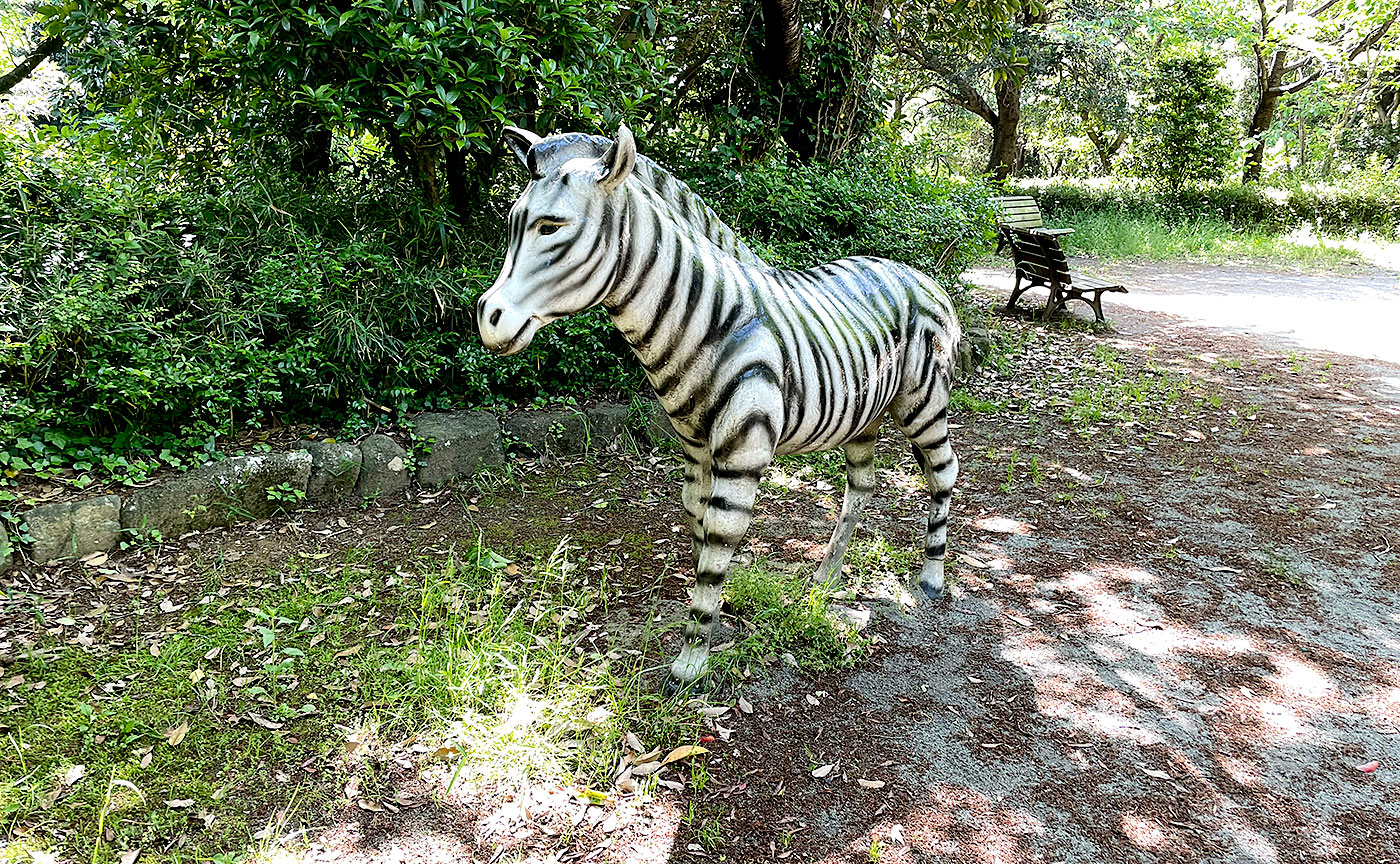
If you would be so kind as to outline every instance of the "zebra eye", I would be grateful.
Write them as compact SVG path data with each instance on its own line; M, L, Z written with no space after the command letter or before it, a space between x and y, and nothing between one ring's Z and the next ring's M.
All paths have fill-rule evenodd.
M539 226L539 233L543 236L550 235L558 231L561 226L559 224L547 223L541 223Z

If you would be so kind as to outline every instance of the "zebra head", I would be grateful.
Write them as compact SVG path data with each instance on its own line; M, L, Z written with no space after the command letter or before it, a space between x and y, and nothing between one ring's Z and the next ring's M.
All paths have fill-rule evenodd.
M505 356L525 349L541 326L600 304L610 290L620 253L622 215L625 209L619 192L636 164L636 147L631 131L622 125L615 140L573 133L542 138L524 129L505 127L506 143L533 177L509 213L508 248L501 273L477 304L478 330L487 349Z

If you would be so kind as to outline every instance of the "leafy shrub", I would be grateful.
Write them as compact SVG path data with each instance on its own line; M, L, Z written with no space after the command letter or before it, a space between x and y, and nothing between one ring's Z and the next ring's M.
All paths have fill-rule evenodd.
M992 215L988 187L981 182L939 180L924 170L920 150L879 143L870 151L836 165L804 164L776 157L740 173L715 172L698 176L693 185L767 261L779 267L806 267L853 255L874 255L908 263L934 275L954 278L983 253L991 237Z
M499 272L506 196L492 200L475 225L461 227L422 203L415 185L372 161L344 166L324 184L309 192L302 179L258 164L229 161L215 178L174 170L160 158L133 161L55 137L0 138L0 263L0 470L12 477L23 472L81 483L97 478L136 482L162 465L180 467L234 433L302 422L355 433L408 412L464 406L495 406L638 387L643 377L629 350L601 310L559 321L540 333L529 350L509 359L488 355L477 337L473 304ZM696 186L777 265L802 266L851 254L881 255L952 273L981 252L986 236L985 189L929 180L906 152L891 147L833 170L768 162L739 175L702 171Z
M1137 172L1176 191L1194 181L1217 182L1221 180L1235 149L1231 120L1227 114L1232 96L1230 88L1216 79L1222 65L1219 60L1201 50L1199 46L1183 47L1168 50L1156 59L1146 79L1147 93L1139 151L1135 164Z
M1368 230L1384 236L1400 236L1400 176L1377 167L1341 182L1326 184L1293 184L1269 187L1231 183L1215 186L1186 187L1175 191L1120 179L1109 183L1055 181L1047 183L1021 181L1013 184L1016 193L1034 195L1048 218L1060 214L1096 212L1158 215L1172 222L1213 217L1239 228L1287 231L1305 224L1333 234L1350 234Z

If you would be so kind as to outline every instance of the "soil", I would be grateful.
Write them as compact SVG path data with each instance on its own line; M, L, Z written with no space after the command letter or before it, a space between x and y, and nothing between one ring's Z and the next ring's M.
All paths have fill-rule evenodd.
M1264 270L1131 267L1132 293L1105 300L1112 328L1090 328L1085 308L1059 324L996 314L993 329L1010 351L968 383L969 393L1001 410L954 412L962 475L953 499L951 600L912 608L884 600L848 600L874 612L868 656L850 671L816 674L777 662L741 691L711 696L713 704L751 704L720 719L733 737L711 743L706 781L589 808L561 785L431 797L436 803L394 814L360 812L347 804L304 835L295 855L314 862L525 861L1108 862L1400 862L1400 366L1391 341L1338 338L1319 348L1321 315L1279 326L1249 310L1327 296L1343 310L1360 293L1371 297L1358 333L1383 325L1374 318L1400 306L1400 292L1377 276L1305 276ZM619 538L648 538L629 575L639 592L679 609L686 590L677 568L686 556L675 475L665 458L618 451L577 492L541 497L534 480L577 468L530 464L521 487L484 496L474 512L447 496L422 495L398 508L317 514L188 537L171 561L239 557L251 569L334 544L372 545L384 559L471 540L479 529L494 544L569 533L588 556ZM839 502L830 484L809 475L783 494L765 485L745 552L813 569ZM899 549L916 549L928 499L902 441L881 440L881 484L861 529ZM1128 415L1065 419L1093 391L1115 391L1120 402L1150 392ZM14 588L57 600L73 589L68 570L20 573ZM1006 296L1004 272L973 271L989 309ZM398 776L405 799L421 800L437 778L408 769ZM598 487L618 488L617 507L589 507ZM158 570L154 552L129 553L129 566ZM1233 297L1202 311L1191 296Z

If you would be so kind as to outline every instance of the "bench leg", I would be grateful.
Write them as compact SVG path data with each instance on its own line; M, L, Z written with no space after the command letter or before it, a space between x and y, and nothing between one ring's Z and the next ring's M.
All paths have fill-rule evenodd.
M1018 298L1026 290L1030 287L1030 283L1028 279L1024 287L1022 285L1022 275L1018 268L1015 272L1015 276L1012 291L1006 307L1007 312L1015 311Z
M1104 322L1105 318L1101 306L1102 292L1096 291L1091 304L1095 312L1097 322Z

